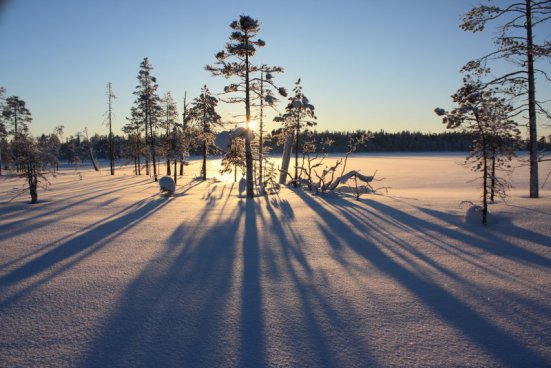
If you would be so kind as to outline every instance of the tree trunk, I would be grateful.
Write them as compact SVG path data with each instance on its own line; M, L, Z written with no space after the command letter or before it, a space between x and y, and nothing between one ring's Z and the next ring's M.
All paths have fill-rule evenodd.
M38 198L36 185L29 187L30 191L31 199L31 203L34 204L38 202Z
M89 150L90 158L92 162L93 166L95 170L95 171L99 171L99 169L96 161L94 157L92 148L90 142L89 145Z
M140 159L141 153L140 155L141 149L141 135L138 139L137 144L137 158L138 168L137 175L141 175L141 157Z
M539 198L538 158L537 125L535 91L535 83L534 72L532 22L531 7L531 0L526 0L526 25L525 25L527 33L527 61L528 83L528 96L529 118L529 133L530 167L530 198Z
M183 177L184 169L184 155L185 153L189 154L188 150L189 150L188 138L187 135L188 129L186 120L187 116L187 104L186 102L187 92L185 92L184 97L183 105L182 124L182 136L183 150L182 155L180 159L180 170L179 175Z
M262 191L263 189L263 133L263 111L264 93L263 84L264 72L261 72L260 85L260 110L259 133L259 181L261 185ZM263 194L265 193L260 193Z
M495 167L496 161L495 152L493 152L491 160L491 175L490 194L490 201L494 203L495 192L496 176Z
M110 116L110 123L109 121L110 129L109 137L110 151L110 171L111 175L114 175L115 173L115 164L114 147L113 136L111 130L111 113Z
M298 187L298 164L299 146L300 126L300 110L297 117L296 135L295 154L295 168L294 187Z
M156 160L155 143L155 137L153 133L152 124L150 119L149 125L150 129L150 143L151 143L150 147L152 158L153 169L154 181L158 181L157 174Z
M149 137L148 117L147 116L148 112L147 111L147 106L146 108L145 127L145 146L148 147L150 146ZM148 153L145 158L145 162L146 174L148 176L150 176L149 157L149 153Z
M285 184L287 179L289 169L289 165L292 152L292 148L294 140L294 132L289 133L285 142L282 157L281 171L279 180L279 184Z
M115 175L115 160L114 145L112 129L112 100L114 96L112 93L111 86L111 82L109 82L108 85L108 90L109 98L108 100L109 104L108 108L109 108L108 114L109 122L109 139L110 159L110 171L111 175Z
M27 175L29 188L31 199L31 203L33 204L37 203L38 199L37 190L37 184L38 180L35 166L33 163L29 162L28 164L27 162ZM31 160L31 158L27 156L27 160Z
M177 183L177 161L175 157L174 162L174 182L176 186Z
M482 146L483 153L482 151L483 157L483 203L482 218L482 222L485 226L487 222L488 206L488 161L487 142L484 130L481 128L481 135L483 147ZM477 121L480 128L481 124L477 116Z
M207 151L207 146L206 141L203 141L203 158L202 171L203 179L205 182L207 178L206 175L206 169Z
M166 163L167 171L166 169L167 175L168 176L172 175L171 174L170 159L167 159Z
M18 123L17 108L14 108L14 137L17 137L18 129Z
M254 198L253 166L253 160L252 155L250 134L247 133L245 139L246 179L246 194L248 198ZM248 54L245 57L245 88L246 96L245 94L246 116L246 128L250 130L250 120L251 116L250 111L250 97L249 74L249 65ZM248 46L248 38L246 38L246 43Z
M487 221L488 207L488 161L488 144L486 135L485 130L478 114L475 112L475 117L477 124L481 140L482 140L482 148L483 170L483 195L482 218L482 224L486 225Z
M487 160L486 153L484 150L484 160L483 169L484 173L483 182L483 205L482 218L482 222L484 225L487 224L488 204L488 188L487 184L488 174Z

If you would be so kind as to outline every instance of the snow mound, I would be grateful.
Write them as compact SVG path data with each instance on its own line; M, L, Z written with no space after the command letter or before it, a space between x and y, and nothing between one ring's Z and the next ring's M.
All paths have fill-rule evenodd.
M465 215L465 223L471 225L482 225L482 207L478 205L470 205L467 209ZM498 218L489 211L488 210L487 217L487 224L493 224L497 223Z
M465 215L465 222L468 224L474 225L481 224L482 220L482 210L481 206L476 205L472 205L467 208Z
M175 190L175 184L174 180L170 177L168 176L164 176L159 179L160 191L167 196L170 196L174 194Z
M217 148L224 152L226 152L230 149L231 139L230 132L226 131L217 134L217 135L214 142Z

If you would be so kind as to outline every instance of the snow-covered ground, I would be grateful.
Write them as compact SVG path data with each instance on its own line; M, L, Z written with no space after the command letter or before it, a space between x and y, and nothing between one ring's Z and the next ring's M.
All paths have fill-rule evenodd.
M466 223L460 201L480 199L472 173L457 164L463 156L454 154L426 155L369 155L352 157L348 167L369 174L378 169L376 187L391 187L374 195L364 195L359 202L348 196L321 197L284 187L279 195L248 200L240 197L238 185L216 173L216 161L209 162L217 181L192 182L200 167L198 160L187 167L173 197L159 197L158 185L148 177L132 175L130 168L118 170L115 176L86 169L66 169L52 181L51 191L39 191L39 203L31 206L27 195L8 203L9 194L20 179L0 177L0 366L159 367L353 367L397 366L550 367L551 359L551 183L547 183L537 200L527 198L527 167L518 168L512 177L514 188L509 199L491 205L493 223L487 227ZM541 166L542 183L551 168L549 164Z

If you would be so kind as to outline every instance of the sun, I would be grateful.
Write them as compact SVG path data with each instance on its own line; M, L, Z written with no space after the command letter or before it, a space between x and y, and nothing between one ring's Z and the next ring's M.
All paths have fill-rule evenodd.
M254 120L250 120L252 121L249 121L249 128L254 131L255 129L256 131L256 122Z

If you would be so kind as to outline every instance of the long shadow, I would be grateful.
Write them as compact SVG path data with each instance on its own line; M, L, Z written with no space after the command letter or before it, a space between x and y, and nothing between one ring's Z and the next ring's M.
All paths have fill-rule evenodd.
M102 218L93 223L91 223L74 233L63 236L55 240L48 243L42 244L37 246L32 250L16 258L11 259L8 261L0 265L0 271L12 265L22 261L27 258L31 257L40 253L45 249L55 246L59 243L63 243L81 234L85 233L101 224L114 219L125 213L129 212L145 203L145 200L140 200L108 216L109 217ZM146 199L149 200L155 196L152 196Z
M111 190L116 189L121 190L128 187L138 186L151 179L143 179L136 182L134 178L132 183L128 184L128 178L124 177L119 177L117 178L112 178L108 181L99 183L90 183L83 181L72 180L78 182L78 187L70 191L61 190L65 196L61 198L57 198L55 203L62 203L66 202L73 203L73 199L81 199L89 195L94 195L105 191L106 189ZM9 206L7 209L8 211L0 215L0 219L13 217L12 216L16 213L24 210L29 211L29 204L22 204L16 202L14 206ZM39 201L39 204L48 205L53 202L47 202ZM123 182L122 185L115 186L113 182ZM0 205L3 205L10 202L0 202ZM51 191L55 191L56 187Z
M43 273L44 275L13 295L0 302L0 310L4 308L23 295L54 277L64 272L95 252L105 245L109 240L121 235L169 202L165 199L160 198L149 201L141 201L131 206L129 211L119 216L95 226L91 227L86 231L58 245L15 269L0 277L0 290L4 289L29 278L33 278Z
M300 312L300 316L292 316L289 323L296 323L289 339L300 356L296 357L301 362L308 361L312 366L321 367L328 367L347 366L346 362L354 361L359 362L367 366L377 366L377 360L362 343L346 344L350 342L363 340L354 331L355 326L351 326L341 318L341 313L332 306L328 296L328 287L320 288L307 280L316 274L301 248L305 242L292 228L292 224L287 221L294 218L294 213L288 201L273 198L265 202L270 221L265 220L266 224L273 226L273 234L278 238L283 256L282 269L275 276L279 278L289 278L292 282ZM347 318L357 322L361 317L350 307L346 312ZM347 351L346 360L339 359L337 351ZM330 320L331 331L327 330L327 323L322 320ZM336 335L346 337L344 345L341 339L336 339ZM277 214L276 209L280 209L281 217ZM300 317L300 323L293 319Z
M241 360L239 366L244 367L262 367L266 366L265 358L266 354L265 350L263 314L262 309L262 292L260 268L261 258L259 247L259 239L256 221L256 208L257 204L252 200L246 200L244 204L240 201L240 205L245 207L245 224L242 255L243 263L243 268L241 302L241 313L242 313L240 330Z
M0 265L0 270L3 269L32 256L57 243L70 239L73 235L67 235L51 243L42 245L27 253ZM143 201L139 201L113 214L108 217L86 226L86 227L79 231L79 233L85 232L96 227L97 225L105 222L105 221L113 219L122 214L133 209L133 208L141 205ZM192 180L178 188L172 197L182 197L186 195L189 190L202 183L201 181ZM101 205L107 205L118 199L116 198L111 198ZM157 195L155 194L149 198L157 197ZM55 221L59 221L58 217Z
M204 206L192 224L180 225L165 244L166 250L148 264L140 275L134 279L120 299L120 303L91 348L83 358L80 367L116 366L249 367L268 367L266 340L269 333L266 326L262 264L267 262L259 230L261 214L260 202L253 200L240 200L231 216L222 217L212 209L223 210L227 204L211 200L216 194L214 189L204 199ZM346 331L319 291L313 291L299 277L291 265L294 254L308 271L307 260L295 250L290 249L297 238L286 238L277 218L275 232L282 231L280 239L302 303L302 313L308 325L309 352L315 352L320 367L337 366L336 361L331 356L331 344L312 311L320 305L326 307L326 315L332 316L333 324ZM271 326L271 328L283 328L286 326ZM275 220L277 216L271 208Z
M369 229L372 238L381 244L388 244L385 249L421 272L419 262L423 263L462 286L468 288L469 292L477 297L485 299L491 295L493 300L502 300L501 307L494 303L493 307L497 313L507 312L503 306L509 302L506 298L482 288L474 281L457 273L453 269L447 268L417 248L401 240L385 227L398 228L409 233L417 233L416 237L431 246L447 252L449 256L479 269L483 272L498 279L514 283L527 290L531 290L541 295L551 297L551 293L543 287L512 273L510 269L498 264L488 261L486 257L480 257L479 250L489 248L489 253L504 259L511 259L516 262L532 257L540 257L536 253L526 252L521 248L511 243L515 227L501 224L500 230L495 230L478 226L471 226L463 224L460 217L432 209L414 206L418 211L434 216L434 221L427 221L402 211L393 212L394 208L366 199L366 203L388 209L388 212L395 214L397 218L387 216L384 212L371 210L361 206L355 201L346 201L336 200L327 205L342 213L347 220L351 222L352 227ZM521 251L522 258L510 257L511 252L517 253ZM332 235L325 228L320 227L329 240ZM523 321L522 313L516 313L517 321ZM447 242L448 237L455 239L454 245ZM374 224L373 219L380 221L385 225ZM540 304L540 310L549 309ZM443 227L437 223L445 223ZM338 245L337 240L332 241Z
M365 218L375 218L386 226L398 228L403 231L421 233L424 241L475 267L499 277L513 278L508 270L487 262L479 257L479 250L486 250L491 254L516 260L520 260L545 267L548 262L548 258L521 248L514 244L503 234L474 226L466 226L462 224L458 216L417 206L411 207L434 217L435 221L428 221L405 212L372 200L367 199L363 202L370 206L371 210L358 206L357 202L345 201L337 199L329 204L342 212L347 219L360 227L373 227L379 237L394 241L398 239L382 227L365 221ZM408 244L402 244L402 248L407 249L411 254L447 274L453 276L434 261L426 257ZM453 238L460 246L448 244L441 239ZM443 222L449 226L438 225L439 222ZM461 282L468 282L464 278Z
M65 205L48 210L44 212L38 212L33 216L26 217L15 221L0 224L0 236L2 240L6 240L18 235L22 231L31 223L33 230L47 226L52 223L73 215L72 212L64 216L54 216L57 214L61 214L65 210L81 205L92 200L107 196L132 187L141 185L139 182L126 185L120 186L108 191L101 190L95 191L101 194L92 195L74 202L70 202ZM34 221L34 220L41 219L43 220Z
M458 239L462 237L472 246L480 248L492 254L522 261L547 268L551 268L551 259L511 243L510 237L521 239L546 247L551 247L551 237L528 230L520 228L512 223L509 218L502 218L507 223L498 225L499 230L506 229L506 236L498 231L495 232L492 225L482 228L474 226L464 226L462 229L470 234L465 235L464 233L454 237ZM456 216L451 215L447 213L433 209L418 207L419 210L435 218L443 220L452 225L459 226L461 225ZM387 213L392 211L389 207L371 201L370 205L380 208ZM433 225L429 222L425 221L421 221L417 219L417 223L426 228ZM450 235L454 236L453 231Z
M238 252L236 236L245 216L246 206L239 206L231 215L215 223L209 222L208 228L203 222L213 218L199 215L195 223L178 226L161 248L163 252L152 260L128 286L115 310L106 322L105 326L87 353L83 356L79 366L85 367L120 366L145 367L219 367L240 365L245 366L262 366L263 359L262 342L258 342L258 337L262 335L262 330L249 336L243 336L246 330L260 328L261 308L257 305L261 299L258 269L254 264L258 255L254 248L254 230L248 229L251 233L245 238L243 252L247 253L243 271L243 281L247 286L240 295L234 283L239 272L236 266ZM247 298L247 305L241 305L241 298ZM211 212L211 208L206 205L202 212Z
M375 267L417 296L425 305L450 326L459 331L477 346L489 354L501 365L505 367L543 367L549 363L536 352L479 314L467 304L449 292L437 283L403 266L383 251L384 244L374 241L373 234L367 234L361 236L349 229L347 224L308 195L299 191L297 195L314 210L327 227L331 228L334 236L358 255L366 259ZM407 223L412 227L423 226L437 232L449 235L451 229L440 227L435 224L424 223L414 217L404 212L370 200L369 205L385 216ZM460 233L462 241L465 238ZM396 238L397 243L401 242Z

